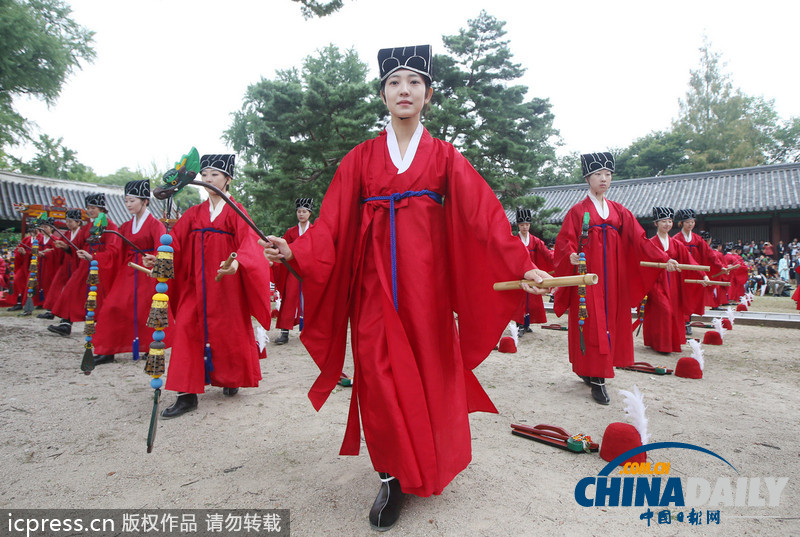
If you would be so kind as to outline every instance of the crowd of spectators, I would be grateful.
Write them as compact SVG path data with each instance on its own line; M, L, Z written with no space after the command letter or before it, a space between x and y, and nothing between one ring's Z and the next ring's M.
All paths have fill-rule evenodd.
M752 241L746 245L740 240L736 243L741 249L743 257L748 264L750 275L747 285L747 290L757 295L790 296L793 288L800 285L800 240L795 238L787 244L780 240L776 246L767 241L761 242Z

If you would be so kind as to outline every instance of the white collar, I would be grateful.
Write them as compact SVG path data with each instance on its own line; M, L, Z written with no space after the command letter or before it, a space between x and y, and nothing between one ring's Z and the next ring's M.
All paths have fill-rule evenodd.
M141 219L137 219L135 215L134 216L132 222L131 230L132 234L137 234L142 228L144 223L150 215L149 211L145 209L144 215Z
M669 251L669 247L670 243L669 236L665 237L667 238L662 238L661 236L657 234L658 237L663 247L665 252Z
M520 234L518 234L518 235L522 243L526 246L528 246L530 242L530 233L527 234L527 239L523 239L522 236L521 232Z
M391 160L398 169L398 174L405 172L410 166L413 161L415 155L424 129L420 121L409 143L404 157L401 157L398 141L395 133L390 122L386 127L387 135L387 144Z
M224 200L220 199L215 208L213 206L209 198L209 205L210 221L213 222L221 213L224 209L227 204ZM226 197L230 198L230 195L228 193L224 193Z
M589 189L588 196L593 203L600 217L604 220L608 218L609 214L609 208L607 203L605 197L603 197L602 201L597 199L597 198Z
M299 235L302 236L308 229L310 225L310 221L307 221L305 227L303 227L299 222L298 225Z
M692 234L691 230L687 236L681 229L681 234L683 235L685 242L691 242L692 240Z

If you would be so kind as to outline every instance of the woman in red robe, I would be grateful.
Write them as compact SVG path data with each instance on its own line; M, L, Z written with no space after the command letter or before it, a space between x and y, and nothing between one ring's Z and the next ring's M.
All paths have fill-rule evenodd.
M113 287L106 296L102 310L96 316L96 332L93 339L95 352L94 363L98 365L114 361L114 354L132 353L134 361L139 359L139 349L148 349L152 340L153 330L146 325L157 281L128 266L129 261L139 265L150 264L143 259L144 255L153 254L160 243L160 237L167 232L164 224L151 215L148 209L150 196L150 184L148 180L136 180L125 184L125 206L134 217L120 226L120 233L136 246L138 251L122 240L114 264L115 278ZM165 347L171 347L172 326L165 328Z
M681 352L681 345L686 343L684 320L687 312L700 314L704 311L691 311L692 304L696 305L699 297L703 295L704 287L697 284L684 283L684 279L693 279L708 280L707 276L702 272L688 271L679 274L662 271L654 284L648 292L643 321L643 336L644 344L661 353ZM687 247L674 237L670 237L668 233L672 229L674 212L670 207L653 207L653 214L657 232L650 240L656 247L660 248L679 263L693 265L697 264L690 254Z
M7 299L6 305L11 302L12 306L7 310L11 312L23 310L23 303L27 295L27 292L31 254L32 234L28 231L14 250L13 276L12 288Z
M696 260L698 264L710 266L709 274L713 275L721 272L724 268L704 238L693 232L696 222L696 212L692 209L679 209L675 215L680 231L675 237L689 249L690 255ZM713 291L711 287L707 287L704 295L696 298L697 303L692 304L691 311L704 311L706 304L706 299ZM691 313L687 313L685 320L685 335L692 335L692 329L690 325Z
M626 367L635 362L631 326L631 308L638 306L662 269L642 268L639 261L668 262L668 271L677 270L677 262L647 239L645 232L629 210L620 204L607 199L605 195L610 186L614 169L614 157L610 152L583 154L581 158L584 176L589 186L588 196L568 211L556 240L554 257L557 276L575 275L580 253L585 254L587 273L597 273L599 281L596 285L586 286L585 304L588 317L584 320L582 331L578 312L580 301L578 289L574 287L558 288L555 294L554 313L559 316L569 310L568 323L569 356L573 371L591 387L592 397L600 404L609 404L610 400L605 387L605 379L614 378L614 367ZM582 239L584 216L589 213L588 237Z
M281 303L276 322L276 327L281 329L281 334L274 343L279 346L288 342L289 332L294 326L299 324L302 332L304 322L303 315L303 306L300 282L281 265L273 265L273 279L276 289L280 294ZM309 220L313 210L313 198L299 198L295 201L298 225L288 229L283 238L289 245L306 232L311 225Z
M553 253L543 241L529 232L533 215L530 209L518 209L516 216L517 226L519 230L518 237L528 251L531 260L538 268L547 272L554 270L553 261ZM530 324L538 324L545 323L547 319L542 297L537 295L526 293L522 299L517 310L512 318L518 324L518 335L522 336L525 332L531 332Z
M54 306L58 300L67 282L76 268L78 259L75 251L57 231L53 236L54 246L54 262L59 266L50 285L50 290L47 294L43 305L48 312L52 312ZM68 240L74 243L82 224L82 214L80 209L71 209L66 212L66 220L67 230L59 230Z
M206 385L222 387L224 396L234 396L240 387L256 387L261 379L260 354L252 326L251 315L267 330L271 322L269 297L270 269L263 262L255 233L215 192L209 190L209 199L188 209L180 218L170 233L173 238L175 276L170 285L170 305L176 322L165 388L179 392L175 403L162 411L163 418L175 418L198 407L197 394L204 393ZM234 172L234 155L204 155L201 159L201 179L226 192ZM220 267L233 252L238 255L228 269Z
M84 321L86 317L86 303L89 287L87 283L90 261L97 260L99 281L96 299L95 315L97 315L102 306L103 299L112 288L115 274L113 261L119 248L119 238L111 234L102 233L95 237L91 235L91 230L101 213L107 213L105 194L101 193L86 195L86 211L92 223L82 227L73 242L78 248L76 255L79 259L78 266L71 276L53 307L53 314L62 318L60 323L48 326L48 331L64 336L70 336L72 323ZM117 226L108 218L106 229L117 231Z
M322 202L320 213L313 227L290 246L276 236L262 243L269 261L288 260L302 277L306 325L300 338L322 372L308 394L314 406L319 410L339 380L345 356L348 322L355 370L348 424L340 455L355 455L359 453L361 425L374 469L380 473L381 487L368 517L373 528L385 531L397 521L405 492L421 496L437 495L472 460L468 412L497 412L472 371L494 347L521 299L520 291L500 293L492 290L493 282L524 277L538 281L548 274L535 270L527 251L512 233L502 206L485 181L451 144L431 137L420 121L420 113L431 97L430 45L380 50L381 93L392 119L378 137L360 144L343 158Z

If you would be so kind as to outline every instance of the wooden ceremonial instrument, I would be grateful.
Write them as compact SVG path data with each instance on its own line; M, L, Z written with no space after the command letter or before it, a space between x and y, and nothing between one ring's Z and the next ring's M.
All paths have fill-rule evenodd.
M237 252L232 252L219 269L228 269L237 256ZM221 280L224 275L218 273L215 277L215 281L218 282Z
M730 271L737 269L741 266L740 264L737 264L727 267L727 270ZM723 271L720 272L710 277L717 277L723 274L725 272Z
M687 279L683 281L686 283L701 284L706 283L707 285L726 286L726 287L731 285L731 282L717 281L710 281L691 279Z
M140 265L136 264L132 262L128 262L128 266L135 269L140 271L143 272L149 276L151 276L152 270Z
M521 289L521 283L527 283L532 286L542 289L561 287L566 287L584 285L592 285L597 284L598 280L597 274L591 273L571 276L558 277L543 279L541 283L537 283L532 280L518 280L503 282L498 282L493 285L493 289L497 291L501 291Z
M705 272L710 271L711 267L704 265L700 265L678 264L678 268L682 270L692 270ZM660 263L654 262L641 261L639 265L645 267L660 268L664 269L667 268L667 263Z

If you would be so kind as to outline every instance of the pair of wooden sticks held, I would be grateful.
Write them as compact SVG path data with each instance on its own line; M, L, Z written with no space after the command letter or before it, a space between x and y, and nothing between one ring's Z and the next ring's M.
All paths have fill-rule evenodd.
M237 256L237 252L232 252L221 266L220 269L224 270L229 268ZM140 271L150 276L152 275L152 270L145 267L129 261L128 266ZM219 282L224 275L218 273L215 277L215 281Z
M721 286L730 286L730 282L721 281L690 279L685 279L685 283ZM707 272L711 270L711 266L706 265L677 264L680 270L691 270L703 272ZM657 268L667 268L667 263L650 262L642 261L639 266ZM739 265L734 265L728 268L728 270L732 270L739 267ZM713 278L722 274L721 272L713 276Z

